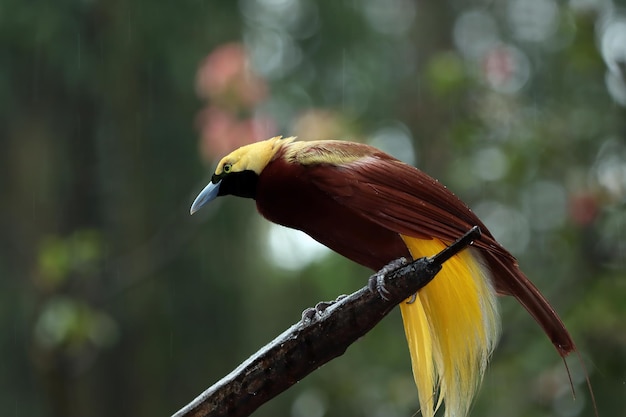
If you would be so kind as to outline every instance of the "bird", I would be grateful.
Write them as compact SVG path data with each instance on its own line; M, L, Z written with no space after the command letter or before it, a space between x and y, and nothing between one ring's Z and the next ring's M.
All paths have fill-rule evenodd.
M255 200L258 212L269 221L304 232L322 244L356 263L377 271L399 258L414 259L435 255L474 226L479 226L483 234L472 246L449 259L435 278L400 307L420 409L423 417L432 417L443 404L445 417L467 416L499 337L501 328L496 296L504 295L514 296L542 328L562 358L576 350L576 345L558 314L537 288L520 269L517 260L500 244L468 206L440 182L418 169L366 144L339 140L300 141L293 137L283 138L278 136L240 147L220 160L208 184L198 195L189 211L193 214L218 197L231 195Z

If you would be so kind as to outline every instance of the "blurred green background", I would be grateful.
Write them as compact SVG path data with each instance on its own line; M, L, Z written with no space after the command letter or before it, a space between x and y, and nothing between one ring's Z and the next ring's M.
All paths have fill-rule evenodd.
M344 139L371 143L434 175L471 205L561 314L578 345L593 385L601 417L626 416L626 2L614 0L319 1L308 0L46 1L3 0L0 10L0 191L0 414L7 416L168 416L181 407L298 319L305 308L364 286L370 272L318 246L302 235L271 226L255 212L254 202L230 197L189 218L188 208L221 156L239 145L278 134L309 139ZM255 416L410 416L419 410L400 318L396 311L344 354L260 409ZM577 399L572 401L567 374L557 353L524 309L510 299L502 299L503 335L472 412L472 416L593 416L583 370L575 354L569 362Z

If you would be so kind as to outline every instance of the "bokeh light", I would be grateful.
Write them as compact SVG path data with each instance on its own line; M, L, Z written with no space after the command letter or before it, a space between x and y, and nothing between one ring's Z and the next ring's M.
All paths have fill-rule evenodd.
M268 260L275 266L282 269L296 271L304 268L314 262L321 261L331 250L317 242L303 232L273 224L268 224L265 251Z
M416 156L414 146L414 142L410 132L406 126L398 122L379 128L369 136L368 143L373 146L378 148L404 162L410 165L416 166Z
M530 225L527 217L519 210L496 201L485 201L478 204L474 210L493 234L497 241L507 248L514 255L523 253L526 249L530 241Z
M608 13L604 13L598 23L597 34L600 45L600 51L607 67L607 71L605 77L605 84L610 95L619 105L626 106L626 14Z
M453 37L456 46L462 54L470 59L477 60L481 59L486 53L496 45L500 43L499 31L495 19L488 13L479 9L474 9L462 13L456 20L453 31Z
M363 12L368 22L373 29L383 34L398 36L406 34L411 28L414 23L417 10L416 3L410 0L391 0L383 2L375 0L365 0L359 7Z
M507 173L509 164L508 157L499 147L491 146L475 151L472 157L472 174L481 179L487 181L497 181L502 179Z
M509 25L513 35L518 41L537 42L544 42L555 33L559 22L559 8L555 0L508 0L507 9L507 16Z

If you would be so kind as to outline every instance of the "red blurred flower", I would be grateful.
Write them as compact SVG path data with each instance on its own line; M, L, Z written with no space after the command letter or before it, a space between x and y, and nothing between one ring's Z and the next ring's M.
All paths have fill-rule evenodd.
M249 57L244 47L239 43L228 43L219 47L209 54L200 65L196 77L196 91L200 97L211 100L229 108L249 108L266 99L268 89L265 80L254 73L249 64Z
M254 107L267 98L268 88L266 81L251 70L247 52L241 43L228 43L217 48L209 54L199 66L196 78L197 95L211 102L196 116L196 126L200 131L199 150L203 159L209 163L239 147L274 135L276 130L274 121L267 117L254 115Z

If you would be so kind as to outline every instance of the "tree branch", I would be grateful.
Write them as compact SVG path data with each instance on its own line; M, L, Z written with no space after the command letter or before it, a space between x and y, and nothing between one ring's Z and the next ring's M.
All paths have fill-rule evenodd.
M480 237L480 230L476 225L457 241L433 257L419 259L409 264L398 260L371 277L370 285L332 303L320 303L316 308L304 311L302 320L292 326L187 405L177 412L173 417L216 417L220 416L237 417L249 416L256 409L330 360L343 354L347 347L370 330L399 303L408 298L433 279L440 270L444 262ZM391 266L403 265L397 268Z

